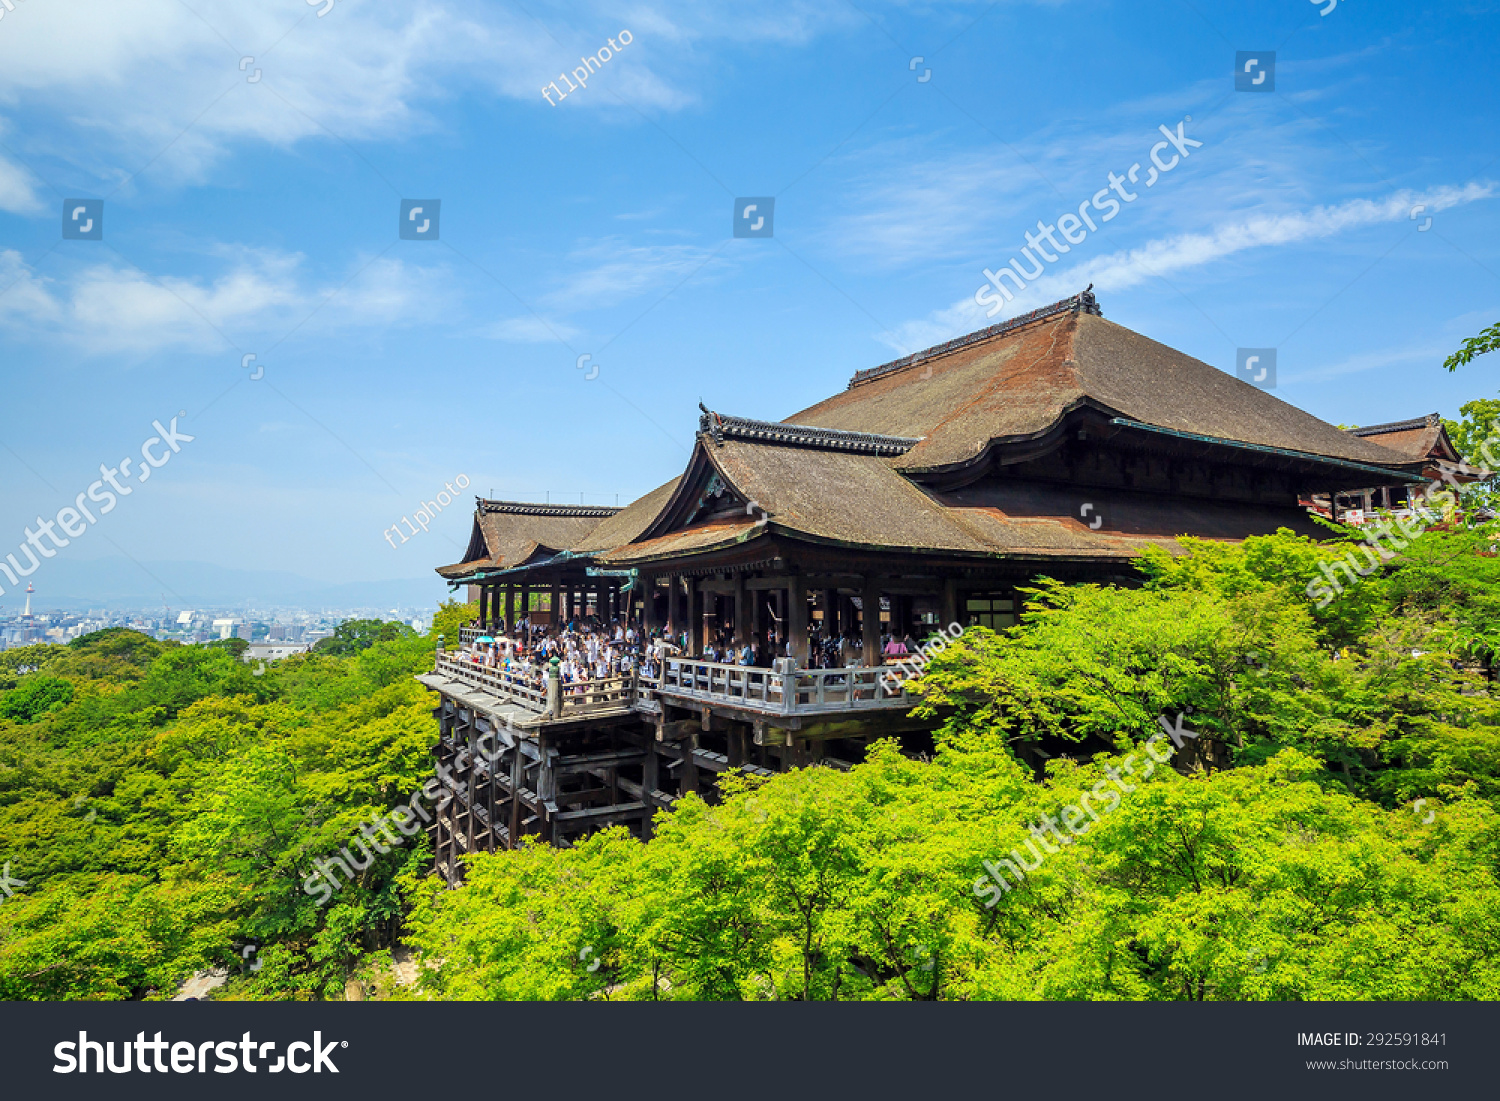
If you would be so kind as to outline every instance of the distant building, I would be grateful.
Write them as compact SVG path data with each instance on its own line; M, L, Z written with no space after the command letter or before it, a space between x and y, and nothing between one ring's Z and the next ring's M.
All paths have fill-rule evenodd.
M248 642L252 640L253 636L253 626L245 623L238 623L234 629L234 637L242 639Z
M248 647L243 656L244 661L276 661L295 654L306 652L310 647L302 644L257 642Z
M1424 481L1415 483L1394 478L1377 480L1374 485L1339 492L1331 498L1326 494L1313 496L1305 503L1314 511L1345 523L1362 524L1376 511L1390 510L1398 517L1410 516L1412 494L1420 494L1435 480L1467 485L1479 479L1482 471L1464 462L1447 434L1441 416L1435 413L1407 420L1348 429L1350 435L1379 445L1423 465L1416 471Z

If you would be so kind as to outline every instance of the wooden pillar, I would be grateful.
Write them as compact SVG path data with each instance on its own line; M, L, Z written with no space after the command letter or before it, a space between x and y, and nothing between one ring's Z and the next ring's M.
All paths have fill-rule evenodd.
M699 587L699 579L688 578L688 620L687 627L689 634L688 652L690 656L701 656L703 649L703 594Z
M880 612L880 593L878 583L875 578L866 578L862 593L862 664L869 667L881 665L879 620Z
M525 618L529 616L530 610L530 586L529 582L523 582L520 586L520 617Z
M954 579L946 579L944 583L940 612L939 630L946 632L953 623L961 623L959 617L959 604L958 581Z
M511 763L511 796L508 843L511 849L518 846L522 807L521 795L525 782L525 756L521 747L521 741L518 735Z
M681 604L681 577L674 574L668 577L667 626L669 634L675 636L682 630Z
M695 732L679 743L682 749L681 784L682 793L692 792L697 793L700 789L699 772L695 754L698 747L699 735Z
M836 588L823 589L821 598L823 611L822 634L825 639L836 637L838 630L838 606L839 598Z
M659 761L654 738L648 742L646 756L642 766L643 774L642 786L643 790L641 798L647 809L641 825L641 835L644 840L649 840L653 835L653 822L655 810L653 792L659 787L658 772Z
M747 589L746 593L750 606L750 613L749 628L752 639L759 639L759 644L764 647L765 641L763 634L763 607L765 596L761 591Z
M788 579L788 603L787 618L788 654L797 658L800 663L806 663L808 655L808 620L806 590L800 574L793 574Z
M554 763L557 753L546 730L538 731L537 745L540 755L536 796L540 818L540 834L543 841L550 842L554 840L554 825L546 804L556 799L556 776Z
M560 579L553 579L549 600L549 617L553 631L558 629L561 619L561 584Z
M751 625L747 598L750 594L745 586L745 576L743 572L737 571L734 575L734 624L735 646L742 647L750 642Z
M514 601L515 595L514 586L510 584L505 584L505 618L507 631L513 631L515 622L514 609Z
M659 626L655 599L657 594L656 578L652 576L642 575L640 581L643 598L642 629L648 634Z

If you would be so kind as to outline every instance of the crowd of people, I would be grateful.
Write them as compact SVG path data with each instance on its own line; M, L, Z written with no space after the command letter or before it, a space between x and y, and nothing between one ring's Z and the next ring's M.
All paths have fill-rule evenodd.
M544 689L546 672L553 658L558 659L558 672L563 691L583 692L588 683L639 671L643 679L659 679L665 660L691 652L688 631L669 633L660 627L645 631L636 619L606 621L590 615L553 626L523 617L508 629L503 620L490 635L482 635L461 647L460 658L502 672L537 690ZM864 661L862 637L856 632L821 632L814 626L809 631L808 654L789 655L787 642L775 627L753 638L740 639L724 628L710 634L699 660L771 669L777 658L793 656L800 668L835 669L877 664ZM880 638L881 656L886 663L896 663L917 650L912 638L883 633Z

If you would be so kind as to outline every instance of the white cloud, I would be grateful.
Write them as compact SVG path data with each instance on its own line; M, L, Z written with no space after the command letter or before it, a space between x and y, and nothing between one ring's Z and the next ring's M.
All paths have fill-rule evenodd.
M553 307L573 311L606 307L650 293L665 293L693 274L702 275L714 254L712 250L689 245L632 246L617 238L608 238L592 242L571 254L569 259L584 266L568 277L562 287L546 296L545 301Z
M828 27L850 25L859 17L837 0L808 0L764 14L727 1L662 0L634 5L626 12L597 0L550 5L541 0L522 9L474 0L433 0L418 6L396 0L337 0L325 19L300 0L191 0L70 0L30 4L6 22L0 41L0 109L31 122L21 140L25 157L71 164L103 180L119 180L146 167L179 182L200 182L235 142L254 141L285 145L309 138L352 141L412 137L440 126L426 107L475 89L533 104L537 110L610 110L635 120L621 102L642 110L676 110L697 101L695 86L711 68L703 44L720 41L804 44ZM585 90L550 108L539 89L624 30L630 29L634 40L613 57ZM31 211L35 200L19 170L0 161L0 209Z
M1375 224L1410 220L1414 207L1426 206L1426 215L1494 196L1498 187L1491 183L1472 183L1462 187L1442 187L1421 193L1403 190L1379 200L1359 199L1304 211L1243 217L1204 232L1177 234L1061 269L1050 269L1007 303L1002 314L992 318L970 296L924 318L899 325L887 344L906 354L1060 299L1092 283L1100 292L1121 291L1161 276L1169 276L1207 265L1249 249L1288 246ZM994 266L997 270L1009 257L996 256Z
M559 341L570 342L582 334L578 329L556 320L527 315L519 317L504 319L493 323L480 330L480 335L487 338L512 343L547 343Z
M26 215L43 213L46 209L37 192L32 176L28 171L0 156L0 211Z
M77 268L64 277L40 277L13 251L0 252L0 288L11 287L0 299L0 325L17 335L52 333L90 355L142 356L169 349L204 352L223 351L232 342L240 345L277 342L294 331L317 332L353 327L368 328L445 320L446 310L433 304L452 300L450 276L445 268L419 268L386 258L355 260L343 278L316 282L303 275L301 255L246 249L218 249L227 256L227 269L213 278L156 276L105 261Z

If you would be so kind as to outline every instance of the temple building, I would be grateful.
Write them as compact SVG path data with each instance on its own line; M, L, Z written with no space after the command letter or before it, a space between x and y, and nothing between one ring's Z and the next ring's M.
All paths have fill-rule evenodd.
M1434 414L1402 421L1348 429L1351 434L1421 462L1422 483L1429 484L1436 480L1466 484L1477 480L1484 472L1465 463L1448 436L1441 415ZM1388 511L1398 516L1405 515L1411 504L1409 493L1421 487L1402 482L1384 482L1355 490L1339 492L1331 499L1323 495L1314 502L1314 510L1336 517L1340 522L1361 524L1376 511Z
M1131 561L1149 546L1181 554L1180 536L1232 541L1281 529L1323 535L1304 502L1420 483L1433 461L1458 461L1438 443L1407 440L1400 425L1346 432L1206 364L1105 319L1089 291L1048 307L854 375L841 392L776 423L703 408L687 467L648 495L620 509L479 500L465 561L437 570L453 587L469 586L482 612L469 637L529 614L533 623L590 614L688 634L687 648L651 678L634 673L564 694L551 679L542 691L443 652L423 682L440 694L438 759L451 797L437 817L438 864L453 879L461 853L507 847L529 833L562 845L599 825L621 823L649 835L651 814L688 790L711 794L714 777L732 768L766 772L815 763L846 767L876 738L894 736L914 750L929 745L933 722L914 719L899 679L881 674L881 634L922 639L953 624L1003 628L1015 622L1022 588L1038 577L1130 584L1140 580ZM774 633L782 659L772 668L751 668L701 659L715 631L762 642ZM861 638L859 668L808 668L809 635L815 631Z

